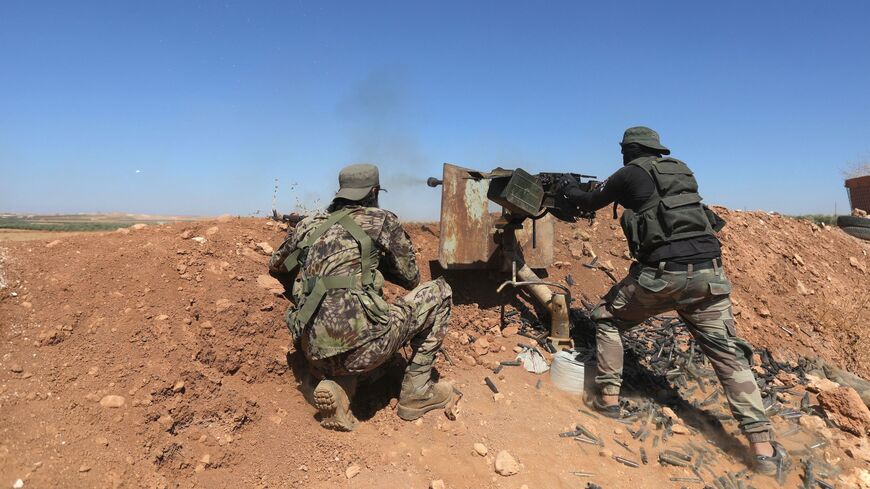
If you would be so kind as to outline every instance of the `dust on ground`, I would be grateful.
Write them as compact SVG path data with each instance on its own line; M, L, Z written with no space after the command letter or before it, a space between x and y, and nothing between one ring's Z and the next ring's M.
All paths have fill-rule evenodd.
M547 375L537 377L515 366L493 374L492 366L515 357L514 347L529 340L498 328L500 298L493 289L505 277L489 272L449 275L456 304L445 349L454 364L439 359L438 371L464 391L458 419L452 422L435 412L412 424L400 421L393 411L399 382L382 381L354 402L362 424L353 434L321 430L298 388L294 367L298 364L281 317L288 304L265 274L267 259L262 242L276 249L285 234L275 223L261 219L225 219L3 244L6 258L0 265L8 286L0 291L0 484L10 488L20 478L26 487L429 487L432 480L443 480L447 488L583 488L587 482L569 471L594 471L594 481L606 488L682 487L670 478L693 476L684 469L651 464L635 469L611 459L622 450L611 438L629 439L624 424L578 414L579 398L554 389ZM722 235L725 265L733 281L739 333L783 363L794 362L801 356L818 356L865 377L870 376L870 338L866 337L869 245L834 229L757 212L747 213L718 209L729 222ZM612 284L603 272L583 267L593 253L623 276L629 263L621 230L607 218L593 224L557 225L556 261L549 278L562 281L571 275L573 296L596 301ZM437 272L437 225L409 224L424 279ZM849 470L867 463L855 457L862 439L834 430L823 456ZM607 440L609 452L556 436L579 422ZM494 474L495 457L503 449L519 461L519 473L508 478ZM738 471L744 467L738 449L720 457L720 469ZM744 444L733 422L725 420L723 436L737 449ZM680 441L705 443L706 433L689 433ZM488 375L501 393L495 396L482 380ZM387 376L396 380L401 374L401 359ZM790 473L786 488L800 484L797 472ZM393 299L403 291L391 286L385 292ZM484 456L475 451L475 442L487 448Z

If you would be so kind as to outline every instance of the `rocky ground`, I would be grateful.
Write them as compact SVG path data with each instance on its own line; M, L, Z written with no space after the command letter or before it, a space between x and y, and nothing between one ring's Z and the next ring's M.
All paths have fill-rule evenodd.
M500 332L498 304L509 299L493 292L503 277L496 273L448 274L457 301L445 349L454 364L439 360L438 370L465 392L456 422L434 412L415 423L400 422L393 412L401 367L399 360L386 379L365 389L354 407L363 423L351 434L322 431L296 385L296 362L281 316L288 303L265 272L268 252L279 245L285 232L275 223L260 219L223 218L213 221L135 227L116 232L7 243L0 248L0 487L325 487L577 488L591 481L605 488L703 486L671 478L695 478L689 468L660 465L656 459L662 450L709 452L702 475L710 486L714 475L737 474L746 467L734 422L726 420L711 427L687 411L663 412L674 435L664 441L664 428L649 424L655 434L644 441L633 439L639 427L578 413L579 398L554 389L547 374L538 377L516 366L492 372L499 361L512 360L518 343L530 343L512 327ZM870 487L868 434L870 417L850 389L801 374L798 364L802 357L817 357L864 377L870 377L868 245L837 230L768 214L719 210L729 224L722 233L725 264L732 280L739 331L777 367L778 403L798 407L808 386L811 407L795 418L788 409L774 419L784 444L798 454L783 487L801 485L800 451L817 460L819 476L839 487ZM602 217L594 224L558 225L557 263L550 271L550 279L571 282L573 296L595 302L613 283L602 270L584 267L595 256L619 278L629 265L621 232L615 222ZM409 224L425 279L437 272L437 224ZM557 435L574 430L577 422L604 442L604 448ZM612 458L619 455L638 462L640 446L649 454L649 464L634 469ZM775 486L773 480L756 477L746 483L759 488ZM485 376L494 381L498 395L482 382ZM703 408L725 410L720 400ZM393 298L402 292L390 286L386 294ZM593 472L591 479L571 472ZM642 389L635 401L646 402Z

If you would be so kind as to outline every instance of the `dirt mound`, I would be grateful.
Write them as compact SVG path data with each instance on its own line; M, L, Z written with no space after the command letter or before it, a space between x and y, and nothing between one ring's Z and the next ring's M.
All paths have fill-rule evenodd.
M511 476L509 487L577 487L578 479L565 471L593 467L606 488L668 483L672 470L637 471L568 442L562 443L554 435L577 421L577 399L562 393L516 367L495 375L484 367L515 357L513 347L525 338L500 333L496 272L451 277L457 303L445 348L455 365L439 361L441 374L458 382L465 392L459 420L452 423L434 413L417 423L401 423L388 406L398 387L377 387L359 401L364 423L351 435L320 430L298 387L282 315L288 303L265 273L268 247L277 248L285 234L277 224L260 219L221 219L216 221L162 225L95 235L76 235L59 240L15 242L0 247L0 331L3 341L0 362L0 485L12 486L19 478L29 487L230 487L389 487L427 487L432 479L444 479L447 487L502 487L494 478L494 454L506 449L519 462L519 474ZM812 353L868 377L870 340L859 332L868 319L867 244L833 229L760 213L721 212L730 224L723 233L725 261L734 283L742 335L786 361ZM557 265L549 271L554 280L572 279L574 296L596 302L612 282L603 272L584 267L583 245L622 276L628 264L620 229L607 218L592 225L558 225ZM409 224L425 279L437 272L437 225ZM495 397L481 381L486 374L498 385L502 397ZM477 338L488 338L489 351L476 351L470 343ZM489 456L479 456L471 449L476 442L488 446ZM613 423L588 421L594 429L614 431ZM394 297L403 291L389 286L387 296Z

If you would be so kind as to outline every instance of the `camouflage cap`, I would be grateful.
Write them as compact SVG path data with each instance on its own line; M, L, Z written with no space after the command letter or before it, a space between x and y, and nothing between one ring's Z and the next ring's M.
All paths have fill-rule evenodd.
M375 165L367 164L355 164L346 167L341 170L339 174L339 182L340 188L334 197L342 198L354 201L359 201L366 197L374 187L380 186L378 169Z
M659 135L657 132L650 128L642 126L630 127L624 132L624 136L620 145L635 143L650 148L661 151L665 155L670 154L670 150L660 143Z

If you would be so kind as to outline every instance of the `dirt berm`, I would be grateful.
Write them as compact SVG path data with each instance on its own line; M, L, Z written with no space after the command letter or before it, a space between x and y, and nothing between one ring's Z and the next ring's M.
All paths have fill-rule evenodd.
M505 277L481 272L454 282L456 304L446 348L455 365L439 360L441 376L456 381L465 393L457 422L435 412L414 423L400 422L393 412L398 381L368 388L355 407L363 422L356 432L348 434L323 431L297 388L282 315L288 304L265 274L268 248L279 246L284 234L274 222L250 218L224 218L212 221L173 224L39 241L5 243L0 253L0 487L74 487L429 487L432 480L443 480L447 488L583 488L586 482L568 471L585 470L596 473L595 482L606 488L681 487L669 478L688 475L684 470L652 464L636 469L619 464L603 451L555 436L579 421L578 400L553 388L546 374L539 379L515 366L495 375L488 366L514 357L513 347L528 339L498 333L498 298L491 290ZM818 356L862 376L870 378L870 277L867 273L869 244L831 228L758 212L719 211L729 223L721 235L741 334L759 348L767 348L781 362L795 361L800 356ZM626 272L625 243L615 221L602 217L593 225L557 226L557 263L549 272L554 280L574 279L573 295L598 300L612 282L603 272L582 267L594 252L620 276ZM408 224L426 280L431 276L430 262L436 259L438 225ZM848 443L867 443L837 433L824 456L849 469L866 463L843 451ZM519 461L518 475L497 476L492 465L502 449ZM586 418L583 422L606 438L625 436L619 423ZM731 456L721 462L736 471L743 467L738 449L725 449ZM487 375L496 383L502 395L494 396L482 382ZM488 352L468 344L471 338L487 338ZM487 447L485 456L474 451L475 442ZM393 298L402 291L391 286L386 293ZM681 436L703 442L705 434ZM788 484L798 484L797 473L791 473ZM737 428L727 422L729 437ZM620 446L607 445L619 456Z

